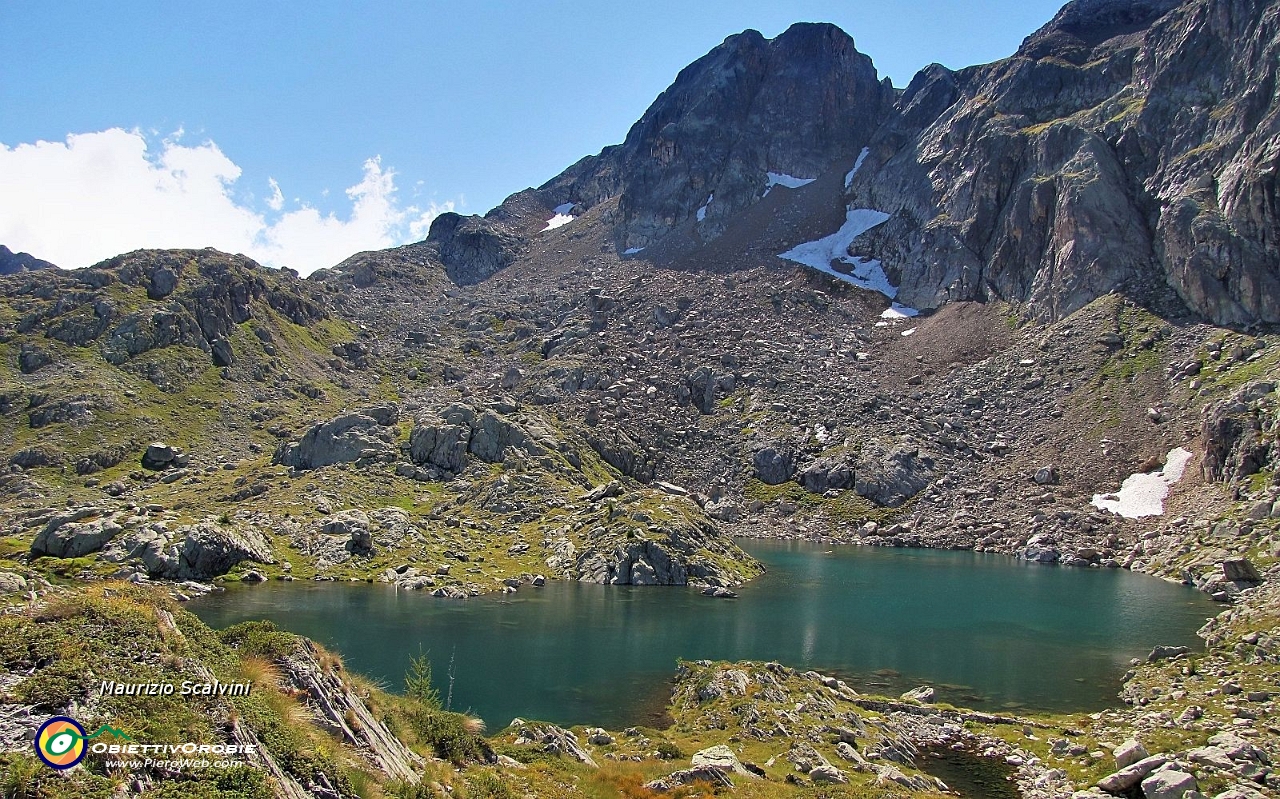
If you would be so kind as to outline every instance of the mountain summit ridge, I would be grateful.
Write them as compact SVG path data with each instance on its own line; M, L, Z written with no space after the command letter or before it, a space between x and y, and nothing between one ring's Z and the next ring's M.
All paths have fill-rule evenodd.
M1267 198L1276 196L1277 105L1264 88L1274 84L1277 4L1260 0L1073 0L1005 60L956 70L930 64L902 90L895 90L845 32L828 23L798 23L771 40L752 30L731 36L684 69L631 128L623 142L586 157L543 185L517 194L471 225L484 243L467 257L441 258L478 280L513 262L537 236L552 207L576 208L579 213L614 202L593 224L607 225L618 252L674 262L694 258L769 192L775 181L800 187L828 172L850 170L866 147L868 156L842 198L823 201L886 211L892 219L858 239L855 254L880 260L906 303L928 310L957 299L1013 301L1032 319L1056 320L1118 288L1157 296L1171 289L1190 310L1217 323L1239 326L1280 322L1279 215ZM427 241L445 243L460 224L451 220Z

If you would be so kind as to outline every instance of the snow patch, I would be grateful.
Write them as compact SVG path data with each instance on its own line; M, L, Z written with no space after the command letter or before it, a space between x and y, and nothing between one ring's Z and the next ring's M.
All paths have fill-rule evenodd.
M883 311L880 315L880 319L891 320L897 320L914 317L919 314L919 310L893 302L890 307Z
M1154 472L1133 474L1124 480L1119 491L1112 494L1098 494L1093 496L1091 504L1099 509L1108 510L1126 518L1135 518L1164 515L1164 501L1173 485L1180 481L1187 465L1193 456L1191 452L1181 446L1168 452L1162 469Z
M625 255L633 255L641 252L646 248L642 247L633 247L627 249L622 253Z
M789 189L795 189L813 182L817 178L799 178L782 173L767 172L767 185L763 196L767 195L774 186L780 185Z
M714 199L714 193L711 193L703 205L697 209L696 218L697 216L697 221L701 222L705 219L708 207Z
M908 337L912 335L916 332L916 328L913 327L903 331L899 334L903 337Z
M871 209L848 209L845 222L838 231L815 241L803 243L777 256L805 265L862 288L878 292L891 299L895 297L898 289L890 283L879 260L854 257L847 255L848 246L860 235L889 219L889 214ZM853 267L845 272L833 267L831 262L838 262Z
M565 203L557 206L553 210L554 216L548 220L542 232L558 228L575 220L577 217L571 214L574 207L575 203Z
M846 190L850 188L851 184L869 153L869 147L864 147L861 151L854 165L845 177L844 186Z

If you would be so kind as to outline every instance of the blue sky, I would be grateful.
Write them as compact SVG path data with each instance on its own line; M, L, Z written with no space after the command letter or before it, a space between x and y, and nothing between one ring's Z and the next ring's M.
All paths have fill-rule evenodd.
M0 242L76 267L113 254L94 247L235 245L261 259L310 268L339 261L354 249L409 241L442 208L482 213L511 193L543 182L581 157L616 142L681 68L733 33L752 27L772 37L794 21L830 21L842 26L898 87L933 60L955 68L1004 57L1057 10L1058 3L1034 0L883 2L660 2L605 4L577 2L184 3L162 2L90 3L4 0L0 18L6 37L5 65L0 76L0 193L29 197L29 202L0 205ZM78 244L61 240L52 224L78 222ZM172 201L191 205L213 221L206 233L193 212L168 208ZM162 193L134 204L131 194L165 182ZM133 218L149 213L165 218L129 231ZM117 135L68 141L68 135L115 130ZM79 197L98 197L96 207L81 207ZM275 236L274 248L249 246Z

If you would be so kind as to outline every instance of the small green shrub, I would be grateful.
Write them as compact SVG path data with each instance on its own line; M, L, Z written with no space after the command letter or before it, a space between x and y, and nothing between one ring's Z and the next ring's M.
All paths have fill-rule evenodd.
M222 642L239 650L242 655L250 655L269 660L275 660L291 652L296 643L296 638L293 634L280 630L271 621L246 621L227 628L218 633Z
M468 799L515 799L515 795L507 783L494 773L490 771L479 771L467 779Z
M424 781L415 784L405 783L391 783L384 787L384 793L388 799L438 799L436 792Z
M407 720L419 740L433 748L437 756L458 765L485 760L492 754L492 750L484 739L468 729L466 716L459 714L422 708L408 713Z
M16 686L13 690L14 697L24 704L30 704L42 709L52 711L64 708L74 700L83 698L90 687L85 675L91 671L87 662L78 657L67 657L53 662Z
M663 740L656 745L655 750L661 758L670 760L683 758L684 754L680 748L672 742Z
M0 757L0 796L4 799L109 799L113 794L113 786L108 779L90 773L83 769L77 769L67 773L54 772L41 764L32 756L22 753L2 753Z
M244 766L236 766L223 769L210 769L199 774L194 780L165 781L154 795L158 799L272 799L272 792L265 776L261 771Z

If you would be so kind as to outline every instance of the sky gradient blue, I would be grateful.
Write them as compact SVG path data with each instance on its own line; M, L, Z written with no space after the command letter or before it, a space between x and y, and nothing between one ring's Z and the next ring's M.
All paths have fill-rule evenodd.
M899 87L928 62L960 67L1004 57L1058 9L1054 0L847 2L652 2L609 5L577 2L329 2L287 3L61 2L6 0L0 6L0 27L6 31L6 52L0 78L0 144L13 145L115 127L153 132L158 138L183 127L187 143L211 138L244 172L237 191L265 198L267 177L275 177L289 198L299 197L325 211L341 205L343 189L360 181L362 160L375 155L396 171L402 197L419 203L460 201L460 211L483 212L514 191L543 182L583 156L619 140L681 68L733 33L753 27L771 38L794 21L827 21L839 24Z

